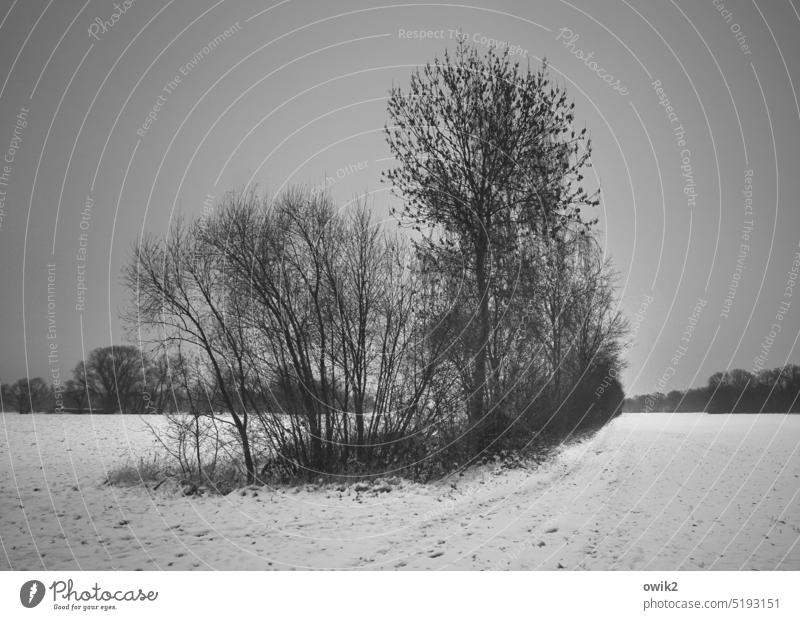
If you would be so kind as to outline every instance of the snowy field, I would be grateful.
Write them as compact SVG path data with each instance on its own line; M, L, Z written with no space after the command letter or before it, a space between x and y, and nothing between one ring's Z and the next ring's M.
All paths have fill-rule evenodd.
M320 568L365 569L800 569L800 416L769 415L625 414L591 439L564 448L556 458L537 469L495 470L491 465L427 486L403 482L385 494L352 488L253 489L228 495L186 498L142 488L114 488L101 485L106 469L153 451L153 438L137 416L61 416L0 414L0 565L7 569L297 569Z

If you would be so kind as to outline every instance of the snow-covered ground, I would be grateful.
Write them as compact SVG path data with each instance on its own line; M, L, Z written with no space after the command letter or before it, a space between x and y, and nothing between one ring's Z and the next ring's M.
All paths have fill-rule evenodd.
M335 487L249 490L225 496L183 497L142 488L114 488L101 485L106 469L152 451L154 439L135 416L25 416L0 414L0 567L18 569L285 569L289 568L400 569L800 569L800 416L769 415L625 414L591 439L565 447L557 457L536 469L499 470L486 466L430 486L402 483L387 493L340 491Z

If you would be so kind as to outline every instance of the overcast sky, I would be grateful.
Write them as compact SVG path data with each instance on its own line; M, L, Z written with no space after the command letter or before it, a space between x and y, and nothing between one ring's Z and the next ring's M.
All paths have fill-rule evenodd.
M598 213L604 245L620 272L621 306L635 329L623 382L629 394L701 385L717 369L772 367L799 360L800 290L788 286L800 238L800 109L796 91L800 86L800 15L790 1L549 2L477 0L462 4L368 2L141 0L127 3L95 0L22 0L0 3L0 189L0 317L0 377L4 383L26 375L65 376L94 347L128 340L118 315L129 299L120 284L120 268L142 231L164 231L179 212L195 217L228 189L252 182L273 193L290 183L325 184L339 203L370 191L377 211L386 213L391 196L379 173L392 163L382 133L389 87L406 83L413 68L454 46L458 30L480 47L494 40L506 42L519 60L536 67L544 56L576 102L579 125L589 127L594 144L592 184L603 189Z

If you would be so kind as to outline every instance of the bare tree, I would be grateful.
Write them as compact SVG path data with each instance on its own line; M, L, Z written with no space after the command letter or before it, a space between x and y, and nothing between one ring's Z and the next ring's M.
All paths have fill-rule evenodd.
M142 410L144 388L148 363L137 348L129 345L118 345L93 349L85 361L78 364L73 372L75 383L84 390L88 400L94 408L107 412L138 413Z
M205 228L205 237L225 255L231 283L242 293L238 309L249 318L249 367L259 369L252 375L253 397L251 405L258 414L278 452L296 464L304 464L316 471L340 465L353 457L362 462L387 452L386 446L399 443L419 411L432 377L432 367L413 349L417 335L412 331L415 289L405 247L374 223L365 204L359 203L346 214L338 214L326 196L295 188L269 204L258 206L251 197L234 195ZM287 414L277 421L276 412Z
M256 479L258 463L294 474L305 471L312 475L360 463L391 460L404 450L406 437L435 432L435 419L442 414L435 385L434 361L415 320L416 291L410 253L403 243L374 223L365 204L360 203L344 214L338 213L327 197L296 188L273 200L260 199L254 192L230 192L203 226L177 223L166 240L147 239L137 247L125 275L136 301L128 316L129 323L171 356L173 370L168 384L182 393L185 411L194 415L195 433L199 432L197 384L205 386L211 405L203 416L235 425L248 479ZM177 355L194 358L191 374L186 363L173 363ZM202 460L197 449L198 469Z
M552 83L545 67L535 73L522 71L507 55L491 48L483 58L476 49L460 42L453 58L449 54L413 74L408 92L393 88L388 105L390 124L385 128L389 147L400 164L386 175L404 198L403 217L420 229L434 232L428 238L437 251L463 257L476 335L471 338L472 371L466 390L477 449L485 446L488 439L479 427L486 414L486 388L493 380L488 362L488 346L494 330L493 308L497 308L492 283L498 276L504 256L514 256L516 248L534 237L551 235L572 222L582 223L580 209L596 205L598 200L580 186L583 169L589 165L590 146L584 130L575 132L573 107L562 88Z
M226 284L226 275L222 259L214 247L207 244L199 222L189 226L178 220L165 240L148 237L134 247L132 260L125 269L125 279L136 300L127 318L131 326L169 348L183 346L201 353L208 364L210 377L230 418L220 417L220 421L234 425L240 443L245 472L249 481L255 481L257 472L251 448L248 409L244 404L235 379L231 380L236 360L230 358L231 342L235 342L241 355L241 342L236 343L237 327L228 319L237 320L237 314L226 315L229 288Z
M52 405L52 391L51 386L38 376L33 378L22 378L10 385L3 385L3 395L4 407L22 414L41 412L49 409Z

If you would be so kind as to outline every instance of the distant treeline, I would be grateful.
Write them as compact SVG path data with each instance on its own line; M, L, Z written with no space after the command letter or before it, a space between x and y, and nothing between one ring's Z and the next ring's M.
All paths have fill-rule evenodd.
M716 373L709 378L706 386L688 389L684 391L674 390L666 394L659 392L626 398L623 405L624 412L697 412L722 413L800 413L800 403L797 398L800 393L800 366L791 364L783 367L760 371L757 375L741 369Z
M165 363L152 360L135 346L119 345L93 349L85 361L79 362L72 371L72 379L48 382L40 377L21 378L13 383L2 383L2 411L16 411L24 414L33 412L54 413L130 413L135 414L168 412L184 407L179 395L167 389L169 369Z

